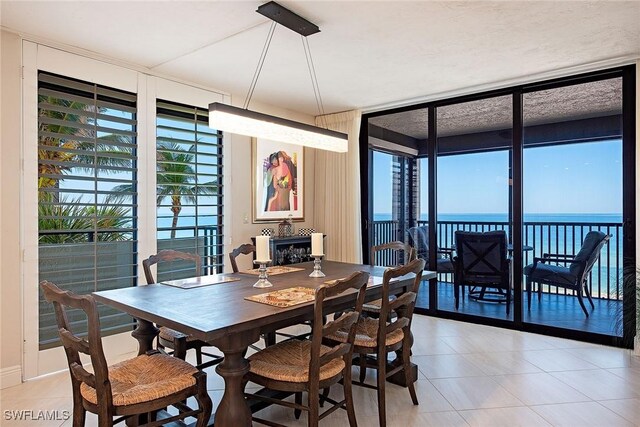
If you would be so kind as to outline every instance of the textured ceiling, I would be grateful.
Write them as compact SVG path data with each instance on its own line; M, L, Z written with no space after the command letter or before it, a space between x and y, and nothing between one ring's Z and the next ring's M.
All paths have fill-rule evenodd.
M620 78L606 80L523 94L523 112L525 125L534 125L618 114L622 112L622 83ZM511 128L512 124L512 100L510 95L492 98L441 107L437 109L438 136L445 136ZM426 139L428 135L427 109L419 109L405 112L373 117L368 120L370 124L418 139Z
M326 113L361 108L372 108L464 90L567 68L640 57L640 2L528 1L524 2L446 1L281 1L283 5L318 25L322 32L308 37ZM263 1L15 1L1 0L0 20L4 28L141 66L155 72L227 92L242 98L246 94L268 31L269 21L254 11ZM282 27L277 28L254 95L256 101L314 115L318 114L300 36Z

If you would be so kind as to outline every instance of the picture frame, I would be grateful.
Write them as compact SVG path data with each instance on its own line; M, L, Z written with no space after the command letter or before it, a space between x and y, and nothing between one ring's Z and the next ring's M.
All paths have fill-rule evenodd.
M253 223L278 222L284 219L291 219L295 221L304 221L304 200L305 196L304 163L304 147L300 145L280 142L259 138L252 138L251 174L252 178L252 215Z

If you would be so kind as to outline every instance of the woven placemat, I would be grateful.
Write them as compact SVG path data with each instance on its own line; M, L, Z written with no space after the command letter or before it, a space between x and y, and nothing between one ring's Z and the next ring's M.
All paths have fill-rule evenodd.
M243 299L279 307L289 307L307 302L314 301L315 297L315 289L297 286L299 287L294 287L246 297Z
M271 266L267 268L267 274L270 276L304 270L304 268L293 267L283 266ZM259 269L255 269L247 270L243 272L249 274L259 275Z
M204 276L160 282L160 284L186 289L196 288L206 286L237 281L241 278L222 275L207 275L209 276Z

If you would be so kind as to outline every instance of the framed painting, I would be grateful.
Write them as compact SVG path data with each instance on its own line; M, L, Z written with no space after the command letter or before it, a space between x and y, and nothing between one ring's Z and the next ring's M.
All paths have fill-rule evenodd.
M252 142L252 200L253 222L275 222L288 218L298 221L304 221L304 146L254 138Z

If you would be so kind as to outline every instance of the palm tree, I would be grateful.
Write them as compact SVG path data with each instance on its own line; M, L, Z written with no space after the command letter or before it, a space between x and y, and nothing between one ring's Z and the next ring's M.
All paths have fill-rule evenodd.
M165 198L171 198L171 211L173 215L172 223L171 238L175 238L179 215L182 209L183 200L189 203L195 204L197 195L215 195L218 191L218 184L213 181L202 184L193 183L196 173L193 167L195 148L194 144L186 151L176 143L163 141L158 144L157 153L157 206L161 205Z

